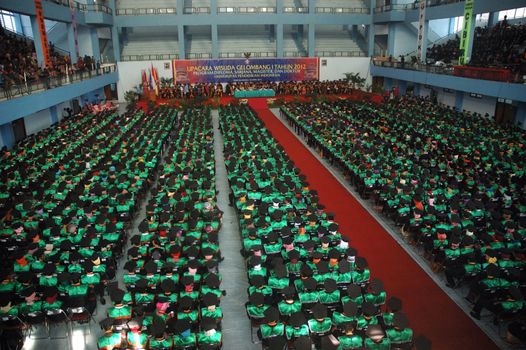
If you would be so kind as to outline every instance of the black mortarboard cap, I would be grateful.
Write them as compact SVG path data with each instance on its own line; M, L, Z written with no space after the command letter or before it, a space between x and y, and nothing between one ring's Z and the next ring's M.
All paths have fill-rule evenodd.
M403 314L398 312L394 314L393 321L394 326L400 329L403 329L407 327L408 325L408 320L405 314Z
M358 308L357 304L351 301L349 301L344 304L343 305L343 311L347 317L352 317L356 316L357 312L358 312Z
M312 307L312 312L315 319L321 319L327 317L327 307L324 305L320 303L318 303Z
M205 282L208 287L213 288L218 288L220 284L220 282L219 277L215 274L211 273L205 278Z
M218 297L215 294L211 293L206 293L203 297L203 304L206 306L217 305L219 301Z
M263 294L258 292L256 292L249 296L249 300L251 304L256 306L264 304L264 302L265 298Z
M159 318L154 318L153 322L152 323L149 328L149 333L155 337L158 338L162 337L165 331L166 327L165 321Z
M124 291L118 288L115 288L110 291L110 298L114 304L121 304L124 297L125 293Z
M372 316L376 315L377 312L377 308L373 303L369 302L364 302L362 305L362 310L365 316Z
M368 266L367 261L364 257L358 256L360 257L356 257L355 263L358 268L363 269L367 267Z
M334 279L330 278L324 281L324 288L327 293L331 293L338 289L337 283Z
M370 282L369 286L373 293L374 294L379 294L384 290L383 283L382 281L377 278L375 278Z
M170 279L166 279L161 282L161 289L166 293L171 293L175 291L176 286L174 281Z
M402 309L402 302L399 298L395 297L392 297L388 299L387 303L388 309L392 312L396 312Z
M293 327L297 328L301 326L307 322L303 312L299 311L290 315L289 320L288 318L287 324Z
M265 322L269 323L272 322L278 322L279 320L279 312L277 308L273 306L269 306L264 312L265 320Z

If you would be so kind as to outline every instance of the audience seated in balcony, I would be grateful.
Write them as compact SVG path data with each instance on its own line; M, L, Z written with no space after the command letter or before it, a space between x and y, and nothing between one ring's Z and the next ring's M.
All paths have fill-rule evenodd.
M57 51L51 43L50 48L51 63L49 67L40 66L37 59L34 42L15 35L8 32L0 27L0 84L6 87L27 82L28 83L40 80L47 80L48 77L56 77L61 75L70 74L76 71L81 71L96 68L96 63L93 57L85 56L80 58L75 66L71 65L70 56L61 54Z

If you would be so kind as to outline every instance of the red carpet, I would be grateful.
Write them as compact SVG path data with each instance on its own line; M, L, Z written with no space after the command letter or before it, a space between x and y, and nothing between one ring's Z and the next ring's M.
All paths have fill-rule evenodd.
M318 191L321 202L327 207L327 211L334 212L341 231L350 238L350 244L358 250L359 254L368 260L373 277L379 277L384 283L388 296L397 296L403 300L403 310L407 315L415 336L423 335L432 341L432 349L494 349L498 348L477 326L429 277L398 244L332 175L270 111L262 99L250 99L249 103L256 111L272 134L281 144L289 156L307 177L312 187Z

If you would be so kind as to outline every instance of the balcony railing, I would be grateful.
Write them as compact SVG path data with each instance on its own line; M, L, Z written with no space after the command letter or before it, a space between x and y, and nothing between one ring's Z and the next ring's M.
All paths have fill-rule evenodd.
M111 15L113 13L112 12L111 8L101 4L88 4L90 5L80 3L76 1L74 1L74 7L78 10L83 12L90 11L99 12L103 12ZM69 7L69 0L47 0L47 1L64 6Z
M243 52L220 52L219 54L219 58L245 58L245 53ZM251 52L251 58L259 57L268 57L272 58L277 56L276 52Z
M49 77L8 86L9 85L1 85L0 88L1 91L0 100L5 100L27 95L33 94L54 88L93 78L93 77L115 72L116 68L116 64L107 64L99 68L81 71L71 74L53 77Z
M395 4L376 7L374 10L375 13L379 13L391 11L402 11L418 9L418 4L416 1L415 3L403 4ZM464 0L427 0L426 7L430 7L443 5L456 3L466 1Z
M366 8L352 8L332 7L316 7L316 13L321 14L349 14L353 13L368 14L370 9Z
M454 75L454 67L451 65L440 65L413 63L406 62L402 64L401 62L393 61L388 61L385 57L372 59L375 66L400 69L411 70L425 72L435 74ZM513 77L511 83L523 83L523 78L518 75ZM513 71L513 67L505 67Z
M212 58L212 54L210 53L187 53L186 58L189 59L208 59Z
M183 12L183 14L210 14L210 7L184 7Z
M135 15L173 15L177 13L176 8L125 8L121 9L117 9L116 12L117 15L122 15L126 16Z
M283 10L284 13L307 13L309 12L309 8L307 7L284 7Z
M284 57L307 57L307 54L297 51L284 51L283 54Z
M366 57L367 55L365 52L361 51L338 51L324 50L320 50L315 52L315 56L318 57Z
M139 55L121 55L121 61L141 61L160 60L166 60L179 59L179 54L143 54Z
M103 12L107 14L112 15L112 11L111 8L101 4L90 4L86 5L86 7L87 12L88 11Z
M251 14L272 13L276 13L276 7L218 7L217 9L217 13L220 14Z

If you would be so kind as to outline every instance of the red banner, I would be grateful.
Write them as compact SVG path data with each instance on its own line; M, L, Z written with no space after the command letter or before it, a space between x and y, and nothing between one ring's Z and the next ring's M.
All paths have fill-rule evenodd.
M508 82L513 82L513 75L512 71L508 69L492 68L487 68L467 66L454 66L453 75L457 76L476 79L488 80Z
M38 22L39 31L40 35L41 45L44 61L44 65L47 67L51 67L51 61L48 41L47 38L46 27L45 27L43 10L42 5L42 0L34 0L36 13L36 17Z

